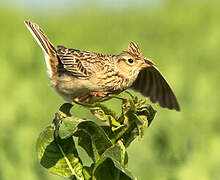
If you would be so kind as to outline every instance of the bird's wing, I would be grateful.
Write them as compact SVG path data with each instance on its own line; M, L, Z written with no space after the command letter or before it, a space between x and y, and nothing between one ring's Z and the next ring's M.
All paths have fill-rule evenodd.
M62 67L59 69L70 72L72 75L79 78L88 79L91 74L91 69L86 61L85 56L80 50L73 49L69 49L59 45L58 47L57 45L57 53L62 64Z
M164 107L170 109L174 109L178 111L180 111L180 107L174 94L171 88L168 83L164 78L160 71L155 66L151 66L144 69L140 72L137 78L133 84L131 88L134 90L139 92L143 95L150 98L150 100L154 103L158 102L161 107Z

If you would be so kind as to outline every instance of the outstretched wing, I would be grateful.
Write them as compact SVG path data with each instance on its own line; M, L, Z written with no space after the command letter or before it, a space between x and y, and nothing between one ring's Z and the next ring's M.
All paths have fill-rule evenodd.
M150 100L154 103L159 102L159 105L166 108L170 109L174 109L178 111L180 111L180 107L174 94L171 88L168 83L164 78L160 71L154 66L152 66L144 69L140 72L137 78L133 84L131 88L139 92L143 95L150 98Z
M89 68L88 63L85 62L84 56L82 52L80 50L72 49L65 48L64 46L57 46L57 53L61 62L63 66L62 68L67 71L71 73L72 75L77 77L79 78L88 79L91 73L90 66Z

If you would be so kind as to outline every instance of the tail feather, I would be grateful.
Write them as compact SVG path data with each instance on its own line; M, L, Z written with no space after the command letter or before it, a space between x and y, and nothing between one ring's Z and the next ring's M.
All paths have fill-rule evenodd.
M57 52L55 48L51 42L49 40L46 35L40 28L38 25L29 21L24 21L24 22L28 29L31 33L41 48L43 50L47 67L47 72L49 77L51 78L57 73L57 69L58 61Z

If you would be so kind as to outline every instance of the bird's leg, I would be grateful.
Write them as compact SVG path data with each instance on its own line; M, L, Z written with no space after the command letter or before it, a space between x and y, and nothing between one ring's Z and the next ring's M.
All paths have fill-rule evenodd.
M81 102L87 102L89 98L89 94L87 94L78 98L75 98L74 101Z
M90 95L93 96L97 97L101 97L102 98L98 100L100 101L104 101L106 97L107 98L109 97L107 96L111 93L107 92L91 92ZM102 121L108 126L110 127L111 126L108 120L104 119L103 118L98 112L97 110L93 109L90 110L90 111L94 116Z
M103 98L108 97L106 96L110 93L108 92L89 92L89 93L79 98L76 98L72 101L75 103L89 108L91 113L97 118L104 122L107 126L110 126L110 123L102 117L99 113L100 109L97 105L96 103L91 103L94 102L98 102L103 100ZM95 97L99 97L102 99L95 99Z
M107 100L111 98L109 95L112 93L108 92L90 92L90 96L91 96L90 102L101 102Z
M94 104L91 102L96 102L104 100L102 99L93 99L93 97L98 97L102 98L107 97L107 95L110 93L108 92L90 92L85 95L78 98L76 98L73 100L79 103L83 103Z
M90 108L90 109L95 107L95 104L93 104L85 102L85 100L83 101L81 101L81 98L74 98L72 104L77 104L85 107Z
M96 91L88 93L92 96L100 97L104 97L108 95L110 93L108 92L97 92L99 91L95 92Z
M99 108L98 107L97 108L95 104L91 104L83 102L78 101L78 99L74 99L73 102L74 103L79 104L77 105L81 105L90 109L90 111L92 114L93 115L97 118L102 121L108 126L110 126L109 122L106 120L102 118L102 117L98 112Z

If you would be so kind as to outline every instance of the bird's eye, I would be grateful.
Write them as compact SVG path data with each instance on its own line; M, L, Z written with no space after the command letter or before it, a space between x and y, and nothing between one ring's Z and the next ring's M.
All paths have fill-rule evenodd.
M128 61L131 65L134 61L133 59L129 58Z

